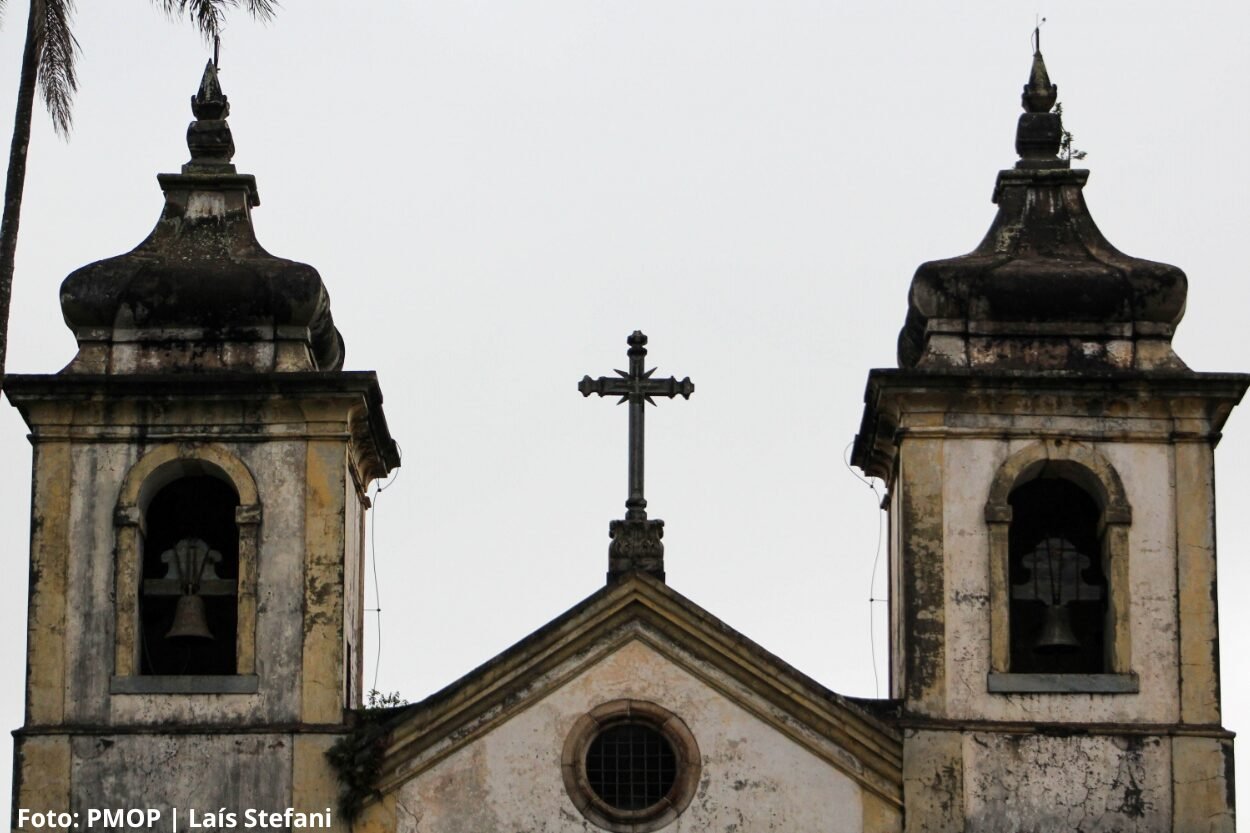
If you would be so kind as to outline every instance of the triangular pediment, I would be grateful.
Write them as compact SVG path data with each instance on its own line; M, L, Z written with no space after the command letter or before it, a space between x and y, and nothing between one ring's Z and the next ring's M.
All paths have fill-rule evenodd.
M532 634L442 690L394 715L388 722L382 766L376 786L382 794L394 791L457 751L479 739L628 646L642 646L687 673L890 804L901 806L902 739L897 729L850 700L824 688L664 584L640 572L600 590Z

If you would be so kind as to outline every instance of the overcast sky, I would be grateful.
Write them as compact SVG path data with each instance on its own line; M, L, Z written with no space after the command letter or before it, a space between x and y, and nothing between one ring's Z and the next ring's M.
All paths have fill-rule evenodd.
M626 409L578 395L576 381L625 366L625 336L639 327L651 337L649 366L696 382L695 396L648 410L647 496L652 517L665 519L669 585L820 682L847 695L886 694L884 605L877 605L874 673L869 594L886 595L884 552L871 590L880 519L875 496L842 462L859 424L867 370L892 366L910 279L918 263L970 251L990 226L995 172L1014 163L1014 130L1036 12L1048 16L1041 43L1077 146L1087 151L1089 208L1108 239L1127 254L1178 264L1190 276L1189 308L1174 345L1194 370L1247 371L1245 233L1250 220L1245 86L1250 75L1250 3L1081 2L837 3L826 0L575 0L341 3L289 0L269 27L234 18L223 43L221 82L230 99L239 170L259 177L258 239L273 253L316 265L330 290L350 369L376 369L405 464L373 514L381 595L381 669L376 617L367 617L368 682L416 701L484 661L603 585L609 520L624 512ZM188 26L167 24L144 0L81 3L75 26L83 51L73 139L62 143L36 114L11 321L10 373L55 373L74 356L74 340L60 319L57 286L74 267L129 250L149 232L163 205L155 175L183 164L189 106L208 52ZM1250 418L1235 412L1217 453L1225 724L1236 731L1250 724L1249 603ZM7 581L0 582L0 724L21 726L30 452L17 411L0 407L0 525ZM10 2L0 43L0 113L11 113L25 10ZM0 753L0 789L8 790L9 751Z

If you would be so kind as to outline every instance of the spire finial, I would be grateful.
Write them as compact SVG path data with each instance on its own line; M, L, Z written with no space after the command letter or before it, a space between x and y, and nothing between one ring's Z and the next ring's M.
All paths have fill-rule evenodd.
M1060 115L1051 111L1057 100L1057 85L1051 83L1040 48L1040 29L1046 18L1041 18L1032 33L1033 60L1028 82L1024 85L1021 100L1025 113L1020 116L1017 128L1016 147L1021 159L1016 166L1020 168L1040 168L1069 167L1069 162L1058 158L1062 140L1062 127Z
M1042 18L1032 32L1033 58L1031 71L1028 83L1024 86L1022 96L1022 106L1027 113L1045 113L1050 111L1057 99L1057 86L1051 83L1040 48L1040 29L1046 18Z
M191 99L192 110L197 119L225 119L229 114L229 108L228 97L223 93L218 79L216 59L216 55L206 64L198 91Z
M184 173L199 172L234 172L234 167L230 163L235 150L230 129L226 120L230 111L228 98L222 91L218 78L216 58L216 53L205 66L198 91L191 99L192 111L196 118L188 127L187 141L192 160L184 167Z

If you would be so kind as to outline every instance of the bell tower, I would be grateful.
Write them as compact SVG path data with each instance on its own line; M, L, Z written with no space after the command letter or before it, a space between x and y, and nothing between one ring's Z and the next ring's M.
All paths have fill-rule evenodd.
M59 374L8 376L5 391L28 425L34 451L25 722L16 733L14 808L77 812L84 827L90 808L140 807L161 813L155 831L188 826L190 810L323 812L336 804L337 785L323 754L345 728L345 710L360 706L364 539L367 486L399 464L374 373L342 371L344 343L332 319L327 291L315 268L268 254L256 240L250 213L259 203L255 178L235 172L228 102L210 61L192 105L195 117L186 134L191 157L179 173L158 176L166 203L155 230L131 252L79 268L61 284L62 312L78 343L78 353Z
M1017 130L1018 163L999 173L993 197L999 211L982 243L968 255L921 264L913 280L895 369L871 371L854 463L887 484L890 525L891 696L902 704L906 831L1233 831L1232 735L1221 726L1217 637L1214 454L1222 426L1250 383L1247 375L1194 372L1174 352L1170 342L1185 308L1187 277L1176 267L1124 255L1106 241L1089 214L1081 191L1090 172L1071 169L1052 82L1036 49Z

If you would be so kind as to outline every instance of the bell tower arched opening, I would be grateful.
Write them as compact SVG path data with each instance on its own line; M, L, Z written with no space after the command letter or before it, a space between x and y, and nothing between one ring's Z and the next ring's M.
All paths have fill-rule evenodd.
M1092 686L1100 690L1137 691L1137 682L1131 666L1131 636L1129 624L1129 533L1133 514L1116 468L1092 445L1064 438L1052 438L1027 445L1006 459L993 478L985 510L990 554L991 661L990 690L1001 692L1071 690Z
M1015 489L1008 498L1012 511L1008 547L1010 595L1010 671L1017 673L1102 673L1106 670L1104 649L1107 608L1107 582L1103 570L1098 528L1101 511L1092 497L1077 485L1063 478L1037 478Z
M144 675L234 675L237 671L239 537L235 514L240 501L237 492L226 482L207 473L179 478L160 488L146 509L139 605L140 629L140 673Z
M255 690L256 575L261 509L253 476L238 457L216 444L164 444L140 458L125 477L114 518L116 541L116 644L113 692L184 690L189 685L194 691Z

